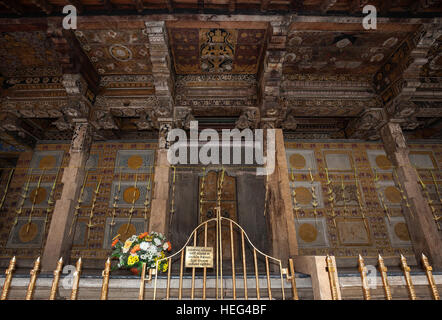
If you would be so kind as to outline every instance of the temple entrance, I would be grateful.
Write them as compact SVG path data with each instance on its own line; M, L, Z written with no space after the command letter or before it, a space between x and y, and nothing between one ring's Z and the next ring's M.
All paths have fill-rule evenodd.
M204 168L182 170L176 169L175 176L174 204L177 209L171 217L168 236L175 249L168 258L168 272L157 271L155 278L159 285L157 298L216 298L241 296L258 298L263 295L268 297L272 295L268 288L278 280L275 290L279 290L279 298L283 297L281 280L282 276L281 261L265 254L269 252L268 233L266 218L263 211L265 198L265 179L256 175L254 170L215 168L208 170ZM213 248L213 268L186 267L186 251L188 247L198 247Z
M263 211L265 196L265 179L256 175L254 170L243 170L232 168L225 170L218 168L207 170L201 167L192 170L176 169L174 203L176 209L174 214L170 216L168 237L176 249L183 247L189 236L198 225L216 217L216 209L219 204L221 217L228 218L242 226L254 245L263 252L269 252L268 225ZM223 222L221 226L221 239L223 247L230 248L230 225ZM209 224L207 243L212 246L214 245L216 232L212 230L214 226ZM235 234L232 239L235 245L234 255L238 259L240 239ZM227 249L223 254L223 259L231 260L231 252ZM203 237L198 236L197 242L198 246L203 244ZM252 251L246 248L246 254L248 258L252 258ZM175 274L179 272L178 268L171 270ZM264 266L264 261L257 260L259 264ZM253 266L247 265L248 269L253 271Z

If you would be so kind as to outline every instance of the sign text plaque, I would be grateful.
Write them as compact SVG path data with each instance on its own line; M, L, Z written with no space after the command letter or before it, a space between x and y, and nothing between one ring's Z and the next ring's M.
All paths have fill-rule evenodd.
M187 246L185 256L185 268L213 268L213 247Z

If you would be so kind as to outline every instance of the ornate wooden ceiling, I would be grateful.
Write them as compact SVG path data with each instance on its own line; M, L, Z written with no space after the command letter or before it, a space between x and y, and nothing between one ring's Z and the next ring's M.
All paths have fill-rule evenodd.
M118 15L79 15L77 30L63 30L61 26L62 16L10 18L0 18L0 71L2 80L0 139L22 145L40 140L69 138L75 117L88 117L95 127L96 139L151 138L164 124L186 128L192 119L200 120L202 127L229 128L281 127L292 138L337 138L378 139L377 127L388 119L395 119L414 136L438 137L440 125L442 97L441 18L379 18L377 30L363 30L360 17L350 16L349 1L329 1L330 7L320 15L256 14L240 15L182 14ZM46 8L50 16L68 1L19 1L24 17ZM144 8L172 6L172 10L198 8L196 1L178 2L144 1ZM81 2L82 13L92 13L103 8L104 2L90 0ZM204 1L204 8L220 9L229 8L229 1ZM290 2L267 1L262 10L281 9ZM114 10L119 8L136 9L131 1L110 1ZM408 1L397 1L384 12L398 12L407 7ZM436 13L440 8L429 0L418 12ZM304 1L303 10L319 11L320 1ZM235 1L237 11L247 2ZM327 12L348 12L343 16L333 15ZM250 8L255 11L256 2Z
M20 16L44 14L53 15L59 13L64 5L70 4L75 5L81 14L90 14L105 13L117 14L122 12L127 13L165 12L174 13L184 12L203 13L249 13L284 12L291 11L306 14L318 14L335 13L354 14L360 12L362 7L368 3L377 6L381 14L436 14L442 11L439 0L397 0L393 1L375 0L370 1L366 0L267 0L260 1L252 0L13 0L0 0L3 8L0 14L14 14Z

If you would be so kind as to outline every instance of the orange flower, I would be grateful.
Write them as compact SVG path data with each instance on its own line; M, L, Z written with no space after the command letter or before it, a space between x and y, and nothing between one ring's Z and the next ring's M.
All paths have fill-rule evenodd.
M140 245L138 244L136 245L132 248L131 253L135 253L140 250Z
M119 241L119 239L115 239L112 243L112 247L114 247Z
M170 241L168 241L167 244L168 244L168 248L167 251L171 251L172 247Z
M147 236L148 234L148 232L145 232L141 234L137 237L140 239L141 239Z

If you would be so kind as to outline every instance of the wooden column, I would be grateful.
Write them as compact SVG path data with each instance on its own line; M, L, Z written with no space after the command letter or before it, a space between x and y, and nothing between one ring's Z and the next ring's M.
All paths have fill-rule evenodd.
M419 186L417 174L408 157L409 151L399 123L389 122L380 129L381 135L387 155L392 163L397 169L397 175L407 197L410 205L410 209L404 207L404 215L406 220L416 257L416 261L420 261L422 253L429 257L434 268L440 270L442 269L442 232L438 231L437 226L427 201L423 195Z
M267 220L269 224L272 256L282 260L283 264L288 263L288 259L298 254L298 247L291 199L287 165L282 129L275 129L275 168L273 173L268 176L267 181Z
M155 175L154 180L151 208L151 213L149 223L149 232L153 231L167 234L169 217L169 195L171 179L170 174L170 164L167 158L168 146L166 139L168 130L172 127L170 123L160 124L160 129L159 146L156 155Z
M74 120L75 128L69 153L70 157L68 166L64 169L62 179L63 186L60 200L56 201L42 258L42 272L52 272L56 267L58 260L62 257L64 261L68 262L74 232L69 236L69 231L72 221L74 211L85 174L85 164L89 156L90 145L92 141L91 126L85 119L81 120Z

